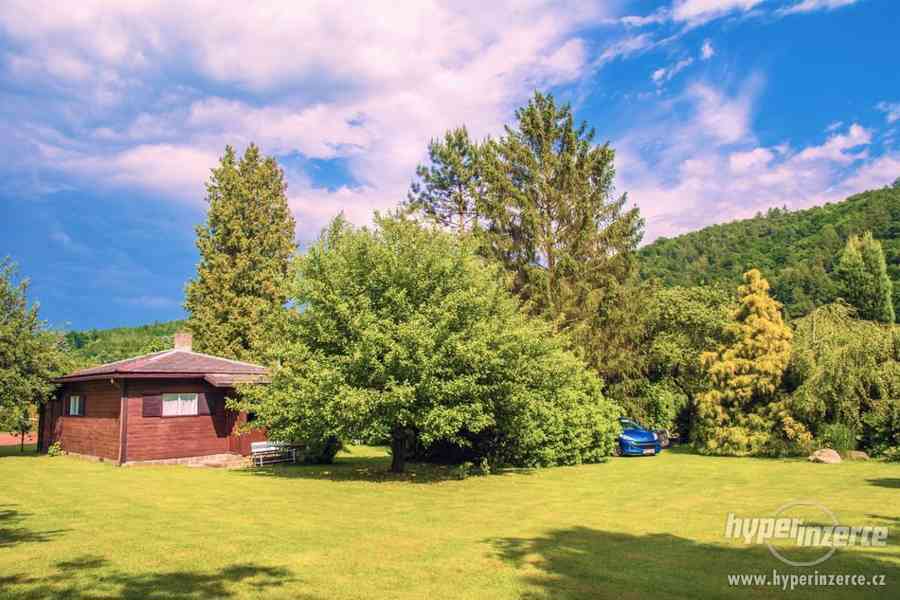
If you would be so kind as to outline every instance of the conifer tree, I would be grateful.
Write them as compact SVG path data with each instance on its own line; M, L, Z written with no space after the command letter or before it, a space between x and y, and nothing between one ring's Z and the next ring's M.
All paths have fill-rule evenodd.
M421 210L424 214L445 227L454 227L458 233L464 233L476 226L483 193L483 185L478 162L478 146L471 141L465 126L447 132L443 140L432 140L428 148L430 165L419 165L416 172L419 181L413 182L408 197L407 206Z
M700 450L708 453L741 455L762 453L773 440L773 432L780 430L787 439L804 440L809 437L802 425L792 420L778 401L777 392L790 357L792 334L790 328L783 322L780 304L770 297L768 283L757 269L744 273L744 284L739 287L739 305L726 331L732 340L714 352L706 352L700 357L711 383L711 389L698 397L698 415L697 440Z
M885 256L880 242L875 239L869 231L861 237L853 236L849 238L835 270L845 300L857 309L860 318L888 323L893 323L895 319L893 300L892 282L887 272Z
M504 137L483 144L480 162L485 183L484 213L486 253L500 260L511 275L513 288L529 312L547 317L561 331L569 332L582 356L609 381L621 376L623 370L637 364L634 348L642 295L638 290L635 250L643 234L643 222L636 207L626 209L627 195L614 195L615 152L608 144L594 145L595 132L584 123L576 126L570 105L558 106L552 96L536 93L527 105L516 111L516 126L507 128Z
M287 285L289 263L295 251L295 222L289 210L283 173L274 158L263 156L256 145L251 144L239 161L229 145L217 168L213 169L207 188L208 213L206 222L197 227L197 244L201 257L196 277L187 285L185 306L189 314L189 327L194 334L196 350L241 360L252 360L257 353L254 349L264 339L267 325L276 314L284 308L288 298Z

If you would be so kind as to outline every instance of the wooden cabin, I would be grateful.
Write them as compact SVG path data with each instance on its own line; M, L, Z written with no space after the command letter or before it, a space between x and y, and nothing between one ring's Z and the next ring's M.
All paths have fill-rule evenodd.
M178 333L175 337L175 349L150 354L77 371L55 380L59 388L53 399L40 408L37 449L44 452L56 441L66 452L124 464L150 461L183 462L197 458L232 454L248 456L251 443L267 439L261 430L233 436L236 426L246 423L247 415L226 409L225 399L238 383L266 383L268 372L263 366L193 352L191 334Z

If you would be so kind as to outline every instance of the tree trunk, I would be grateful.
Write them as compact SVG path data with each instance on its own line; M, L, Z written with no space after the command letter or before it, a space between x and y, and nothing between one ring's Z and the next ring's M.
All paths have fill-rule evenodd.
M405 464L407 445L407 440L406 431L399 430L392 433L391 447L392 457L391 468L391 472L396 473L403 473L405 468Z
M24 453L24 446L25 432L21 430L20 435L20 453Z

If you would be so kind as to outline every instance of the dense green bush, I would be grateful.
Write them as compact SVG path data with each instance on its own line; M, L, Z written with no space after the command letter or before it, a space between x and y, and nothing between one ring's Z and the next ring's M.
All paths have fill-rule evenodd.
M634 398L629 398L623 401L623 412L629 417L651 429L663 429L674 431L679 429L679 417L687 407L689 402L688 397L682 392L669 380L664 380L659 382L645 384L640 389L641 395Z
M856 319L854 309L844 304L838 303L819 308L795 323L794 349L786 377L786 387L791 394L789 402L792 413L815 431L821 432L829 423L841 423L859 434L862 449L877 455L886 448L900 444L900 364L896 359L896 335L894 327Z
M856 436L852 429L841 423L833 423L823 426L818 435L818 442L826 447L834 450L843 455L856 448Z
M616 437L618 408L603 396L601 380L570 352L545 320L525 317L506 288L499 268L479 257L470 241L400 218L376 218L375 229L355 229L339 218L296 264L292 296L293 308L274 327L266 361L274 366L272 383L264 388L249 386L233 407L254 412L273 440L310 442L333 437L340 439L390 439L395 470L402 470L407 455L454 456L478 464L484 459L495 465L542 466L596 461L612 453Z
M873 455L877 456L885 452L888 448L900 446L900 397L895 396L873 403L869 411L864 414L862 418L863 426L861 438L863 447Z
M708 388L709 381L700 359L703 353L726 342L728 338L726 328L735 309L735 291L716 286L656 288L650 299L646 324L646 342L642 346L646 353L646 379L628 386L635 391L621 401L626 414L642 422L670 430L677 430L682 439L689 439L694 425L696 396Z
M50 445L47 450L47 456L54 457L59 456L63 454L63 451L60 442L57 441Z

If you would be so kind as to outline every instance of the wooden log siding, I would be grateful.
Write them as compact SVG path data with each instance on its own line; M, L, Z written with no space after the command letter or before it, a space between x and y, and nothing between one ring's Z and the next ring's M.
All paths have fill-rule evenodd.
M231 435L235 426L246 422L246 416L225 409L225 391L199 379L130 379L126 381L101 380L63 383L55 398L45 406L42 433L43 451L56 441L60 441L63 450L123 462L192 457L231 452L249 455L251 442L267 440L264 432L256 431L238 436ZM198 415L162 417L162 393L198 393ZM80 394L85 400L85 416L67 416L68 399L70 394Z
M100 457L111 460L117 460L119 451L119 420L121 396L119 386L108 381L92 381L66 385L59 395L58 404L55 422L47 419L45 433L47 433L45 447L59 440L63 449L70 452ZM84 416L68 416L68 399L70 394L77 394L86 399L84 406Z
M230 430L224 408L215 405L216 400L221 397L221 391L204 382L193 380L129 380L127 388L127 462L209 455L230 452ZM192 393L205 394L211 404L209 414L200 414L196 416L161 416L161 395L167 393ZM145 397L155 403L158 397L160 405L158 413L155 405L149 408L146 414L159 416L145 416ZM201 403L198 398L198 410Z
M262 430L254 430L237 436L230 436L229 449L232 452L247 456L251 454L251 444L254 442L266 441L267 437L266 432ZM231 431L247 422L247 413L236 413L229 411L226 418L227 428Z

